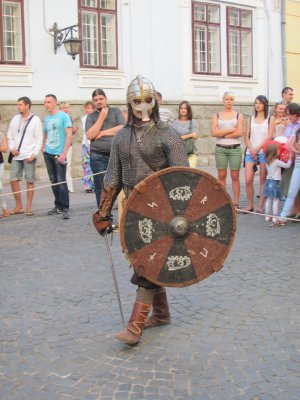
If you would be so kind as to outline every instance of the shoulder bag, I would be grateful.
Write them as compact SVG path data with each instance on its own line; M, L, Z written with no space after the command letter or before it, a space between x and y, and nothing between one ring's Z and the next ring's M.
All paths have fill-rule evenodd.
M184 139L184 143L186 154L189 155L194 154L194 140L193 138L189 138L185 140ZM192 129L192 122L190 119L189 129L189 133L191 133Z
M24 128L20 142L18 147L18 151L19 153L24 137L25 133L30 122L34 115L32 115L28 120ZM12 153L13 152L10 152L8 158L8 163L11 163L14 156Z

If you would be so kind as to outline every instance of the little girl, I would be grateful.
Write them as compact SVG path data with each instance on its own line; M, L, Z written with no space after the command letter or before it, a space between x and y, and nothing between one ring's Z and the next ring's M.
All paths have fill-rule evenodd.
M273 216L272 220L273 224L270 226L277 226L281 225L279 220L274 216L278 216L279 206L279 199L281 195L280 183L281 179L281 168L289 168L292 162L290 153L290 158L287 163L285 163L279 160L279 145L274 143L268 145L266 149L265 155L267 164L267 177L264 186L263 191L263 195L267 198L265 206L265 213L270 214L271 208L272 205L272 212ZM268 215L265 217L265 221L269 222L272 218Z
M276 103L275 105L274 112L274 117L275 121L274 126L274 132L273 136L274 138L280 136L282 136L289 121L286 112L286 107L285 105L280 103Z

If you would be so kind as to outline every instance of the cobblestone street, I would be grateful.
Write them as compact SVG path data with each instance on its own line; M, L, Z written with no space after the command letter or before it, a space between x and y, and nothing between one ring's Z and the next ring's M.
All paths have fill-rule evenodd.
M261 216L238 215L236 240L223 269L207 279L187 288L168 290L172 319L171 325L145 330L139 345L131 348L116 341L114 335L122 326L104 241L96 232L91 221L95 201L93 194L84 194L77 181L75 194L71 194L71 220L62 220L60 216L48 216L47 212L53 205L52 193L49 188L35 193L34 206L37 211L33 217L18 215L0 220L1 232L0 284L1 322L0 400L7 400L235 400L300 399L300 276L299 223L289 223L287 227L270 228ZM114 258L125 316L129 318L135 295L135 287L128 282L132 274L122 253L118 233L114 233L111 250ZM12 199L8 198L9 207L13 207Z

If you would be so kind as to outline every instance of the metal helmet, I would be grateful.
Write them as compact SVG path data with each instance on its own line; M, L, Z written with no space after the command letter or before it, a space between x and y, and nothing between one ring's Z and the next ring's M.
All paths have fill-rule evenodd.
M146 78L141 76L142 75L137 75L137 77L131 81L128 87L127 92L127 103L130 104L133 110L140 111L142 112L142 121L146 122L150 120L149 114L155 105L156 93L155 89L151 81Z

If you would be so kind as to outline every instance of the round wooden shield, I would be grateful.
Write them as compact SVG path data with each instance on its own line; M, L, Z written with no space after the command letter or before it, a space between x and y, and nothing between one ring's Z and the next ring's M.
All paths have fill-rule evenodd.
M217 180L211 175L200 170L184 167L172 167L154 173L139 183L134 189L123 212L121 221L120 232L122 248L137 274L160 286L184 287L195 283L221 269L233 243L236 227L236 212L230 197Z

